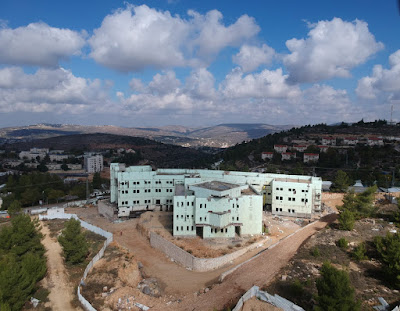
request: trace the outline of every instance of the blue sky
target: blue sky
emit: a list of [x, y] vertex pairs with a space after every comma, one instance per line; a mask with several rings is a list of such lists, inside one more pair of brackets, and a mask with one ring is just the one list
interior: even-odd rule
[[383, 119], [390, 119], [390, 106], [394, 106], [394, 119], [400, 122], [400, 16], [396, 0], [376, 1], [362, 0], [346, 1], [236, 1], [187, 1], [182, 0], [134, 1], [42, 1], [0, 1], [0, 127], [41, 123], [60, 123], [97, 125], [108, 124], [130, 127], [142, 126], [181, 125], [196, 127], [225, 123], [311, 124], [315, 123]]

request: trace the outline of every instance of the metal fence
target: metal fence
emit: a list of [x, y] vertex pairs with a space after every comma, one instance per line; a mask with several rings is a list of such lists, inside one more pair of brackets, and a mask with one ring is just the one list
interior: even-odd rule
[[[39, 220], [63, 219], [69, 219], [73, 218], [78, 220], [81, 222], [81, 226], [89, 230], [106, 238], [103, 246], [93, 259], [90, 262], [85, 269], [83, 276], [81, 280], [80, 284], [84, 284], [84, 281], [96, 262], [103, 256], [106, 248], [113, 240], [113, 234], [95, 226], [88, 223], [78, 218], [77, 214], [70, 214], [59, 212], [61, 213], [53, 213], [50, 215], [39, 215]], [[85, 299], [81, 293], [81, 285], [79, 285], [77, 291], [78, 298], [81, 303], [87, 311], [96, 311], [96, 309]]]

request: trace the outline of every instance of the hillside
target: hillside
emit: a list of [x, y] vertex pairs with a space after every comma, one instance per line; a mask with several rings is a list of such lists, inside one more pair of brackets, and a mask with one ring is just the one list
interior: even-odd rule
[[[377, 180], [380, 185], [391, 185], [392, 175], [395, 174], [395, 181], [400, 180], [400, 125], [388, 125], [385, 120], [366, 123], [362, 121], [350, 125], [344, 123], [332, 126], [322, 124], [305, 126], [278, 133], [274, 133], [257, 139], [228, 148], [220, 154], [222, 160], [221, 169], [232, 170], [259, 170], [271, 172], [283, 172], [295, 174], [316, 174], [327, 179], [332, 179], [338, 169], [345, 170], [354, 180], [361, 179], [364, 183], [369, 184]], [[274, 145], [282, 145], [287, 147], [287, 155], [292, 157], [287, 160], [283, 159], [283, 154], [274, 150]], [[319, 158], [317, 162], [304, 163], [304, 153], [310, 153], [317, 154]], [[371, 146], [368, 141], [370, 137], [380, 140], [382, 146]], [[323, 139], [328, 137], [335, 141], [335, 145], [324, 146]], [[351, 137], [359, 141], [353, 145], [348, 145], [344, 140]], [[262, 152], [268, 152], [273, 155], [272, 159], [262, 159]], [[296, 150], [297, 147], [305, 147], [302, 151]]]
[[107, 134], [77, 134], [71, 135], [60, 136], [42, 139], [37, 139], [26, 142], [20, 142], [4, 145], [7, 152], [12, 150], [17, 151], [28, 150], [33, 147], [42, 148], [47, 148], [63, 150], [77, 153], [85, 151], [93, 151], [98, 152], [121, 148], [132, 149], [139, 153], [143, 159], [142, 163], [151, 164], [160, 167], [197, 167], [201, 165], [211, 157], [199, 150], [166, 144], [144, 138]]
[[291, 128], [292, 127], [287, 125], [279, 126], [264, 124], [222, 124], [210, 127], [198, 128], [193, 128], [181, 126], [167, 126], [146, 128], [136, 127], [128, 128], [108, 125], [98, 126], [66, 125], [60, 124], [39, 124], [20, 127], [10, 127], [0, 129], [0, 141], [5, 140], [15, 142], [19, 140], [26, 141], [64, 135], [81, 134], [102, 133], [129, 136], [147, 138], [165, 143], [178, 145], [186, 147], [207, 147], [224, 148], [246, 141], [264, 136], [268, 134]]

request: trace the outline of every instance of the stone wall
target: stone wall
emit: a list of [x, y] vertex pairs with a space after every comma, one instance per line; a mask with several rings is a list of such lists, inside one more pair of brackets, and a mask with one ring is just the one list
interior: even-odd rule
[[165, 239], [154, 232], [150, 232], [150, 242], [151, 246], [161, 251], [169, 257], [186, 267], [193, 270], [193, 263], [195, 257], [171, 242]]
[[98, 211], [100, 215], [102, 215], [107, 218], [112, 219], [114, 218], [114, 209], [112, 205], [108, 204], [107, 200], [99, 200], [98, 203]]
[[181, 264], [187, 268], [196, 271], [203, 271], [201, 272], [217, 269], [227, 264], [241, 256], [247, 252], [257, 247], [262, 243], [266, 241], [259, 241], [241, 249], [231, 253], [219, 257], [213, 258], [199, 258], [192, 255], [187, 252], [174, 244], [155, 233], [150, 231], [150, 242], [151, 246], [161, 251], [169, 257], [175, 261]]

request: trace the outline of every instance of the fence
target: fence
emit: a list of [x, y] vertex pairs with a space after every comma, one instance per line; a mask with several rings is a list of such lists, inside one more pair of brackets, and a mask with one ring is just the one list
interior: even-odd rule
[[[83, 276], [81, 280], [82, 285], [88, 274], [94, 265], [104, 254], [106, 248], [113, 240], [113, 234], [95, 226], [88, 223], [78, 218], [77, 215], [60, 212], [61, 213], [53, 213], [50, 215], [39, 215], [39, 220], [63, 219], [68, 219], [73, 218], [78, 220], [81, 222], [81, 226], [89, 230], [106, 238], [103, 246], [96, 256], [92, 259], [85, 269]], [[81, 295], [80, 286], [79, 284], [77, 291], [78, 298], [86, 310], [91, 311], [96, 311], [88, 301]]]

